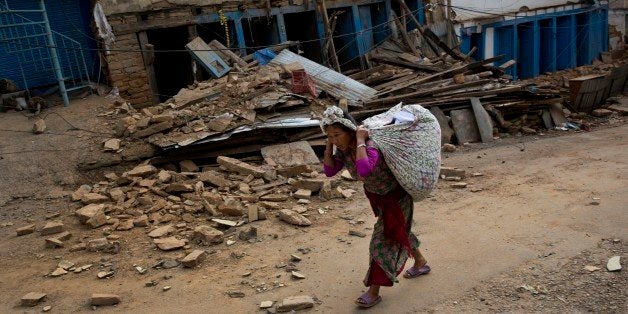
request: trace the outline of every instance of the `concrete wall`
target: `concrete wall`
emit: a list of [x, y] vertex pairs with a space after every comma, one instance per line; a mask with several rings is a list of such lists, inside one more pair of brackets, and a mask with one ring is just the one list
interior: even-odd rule
[[625, 39], [628, 34], [628, 31], [626, 23], [626, 17], [628, 13], [628, 1], [624, 0], [622, 1], [614, 1], [609, 4], [609, 34], [610, 46], [612, 50], [623, 50], [626, 43]]
[[457, 21], [463, 21], [469, 19], [492, 17], [496, 14], [500, 15], [513, 12], [517, 12], [521, 7], [525, 6], [531, 9], [556, 5], [566, 4], [569, 2], [576, 2], [578, 1], [556, 0], [528, 0], [524, 1], [518, 0], [451, 0], [451, 4], [457, 15]]

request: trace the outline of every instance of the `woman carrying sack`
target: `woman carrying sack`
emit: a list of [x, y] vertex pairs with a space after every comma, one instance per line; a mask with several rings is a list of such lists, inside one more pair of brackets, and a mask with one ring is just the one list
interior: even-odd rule
[[[380, 152], [369, 139], [369, 131], [363, 127], [358, 127], [354, 119], [340, 108], [335, 106], [327, 108], [320, 125], [328, 139], [324, 157], [324, 171], [327, 177], [333, 176], [345, 167], [353, 177], [363, 181], [365, 193], [378, 220], [375, 225], [369, 248], [370, 266], [363, 283], [370, 289], [356, 300], [358, 306], [366, 308], [372, 307], [382, 300], [379, 291], [381, 286], [392, 286], [394, 282], [398, 282], [397, 275], [402, 271], [409, 256], [414, 257], [414, 265], [404, 273], [404, 278], [414, 278], [429, 272], [430, 268], [419, 250], [420, 241], [411, 231], [413, 208], [413, 197], [402, 188]], [[338, 151], [333, 155], [333, 145]]]

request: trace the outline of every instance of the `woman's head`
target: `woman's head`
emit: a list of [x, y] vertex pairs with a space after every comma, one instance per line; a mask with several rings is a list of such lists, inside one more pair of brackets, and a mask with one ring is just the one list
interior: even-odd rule
[[357, 127], [356, 121], [344, 110], [338, 107], [333, 106], [327, 108], [323, 115], [323, 118], [321, 122], [321, 126], [324, 132], [328, 136], [328, 140], [334, 145], [338, 147], [341, 151], [346, 152], [351, 146], [351, 144], [355, 142], [355, 131]]

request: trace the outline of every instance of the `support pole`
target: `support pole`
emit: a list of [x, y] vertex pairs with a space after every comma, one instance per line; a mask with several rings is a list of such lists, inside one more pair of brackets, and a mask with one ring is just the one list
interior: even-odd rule
[[326, 34], [326, 38], [329, 43], [332, 64], [336, 71], [341, 72], [340, 67], [334, 43], [333, 42], [333, 34], [330, 29], [329, 20], [326, 7], [325, 0], [317, 0], [317, 6], [323, 19], [323, 22]]
[[39, 0], [41, 12], [43, 17], [46, 34], [54, 69], [55, 73], [58, 83], [60, 92], [64, 102], [64, 106], [69, 106], [69, 100], [59, 60], [54, 39], [52, 31], [49, 22], [45, 6], [45, 0]]

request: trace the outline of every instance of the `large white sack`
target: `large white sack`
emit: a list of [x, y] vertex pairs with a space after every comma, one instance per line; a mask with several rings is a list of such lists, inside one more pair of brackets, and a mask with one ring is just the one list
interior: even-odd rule
[[413, 197], [414, 201], [418, 201], [427, 197], [436, 184], [439, 176], [441, 160], [441, 130], [437, 120], [430, 111], [419, 105], [408, 105], [404, 106], [400, 103], [386, 112], [367, 119], [363, 121], [364, 126], [369, 129], [369, 137], [382, 153], [387, 164], [403, 188]]

